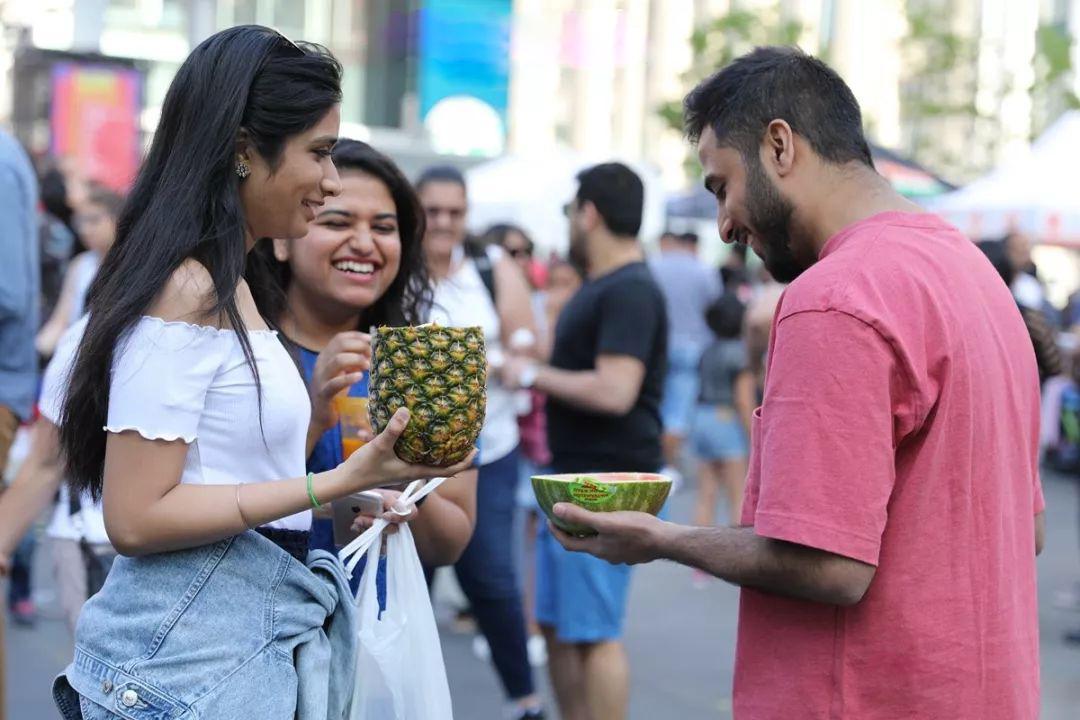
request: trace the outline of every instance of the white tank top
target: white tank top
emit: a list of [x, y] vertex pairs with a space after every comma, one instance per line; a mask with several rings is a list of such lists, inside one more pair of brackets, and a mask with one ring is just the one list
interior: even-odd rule
[[[449, 327], [480, 326], [483, 330], [488, 361], [501, 358], [503, 351], [500, 332], [501, 326], [497, 310], [473, 260], [465, 256], [463, 249], [459, 247], [455, 251], [451, 264], [452, 270], [448, 277], [435, 283], [433, 304], [429, 320]], [[485, 421], [480, 438], [480, 465], [486, 465], [505, 457], [519, 444], [519, 437], [514, 394], [489, 375], [487, 387], [487, 403]], [[488, 248], [488, 254], [494, 264], [502, 255], [494, 248]]]

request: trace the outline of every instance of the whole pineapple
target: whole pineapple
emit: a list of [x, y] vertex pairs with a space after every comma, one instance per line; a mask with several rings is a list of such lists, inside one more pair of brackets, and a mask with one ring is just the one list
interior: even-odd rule
[[449, 466], [465, 458], [474, 447], [484, 421], [486, 402], [486, 361], [482, 329], [478, 327], [452, 328], [430, 324], [412, 327], [379, 327], [372, 339], [373, 355], [369, 388], [369, 413], [374, 432], [381, 433], [396, 410], [403, 406], [409, 409], [411, 417], [407, 428], [395, 445], [396, 455], [406, 462], [441, 467]]

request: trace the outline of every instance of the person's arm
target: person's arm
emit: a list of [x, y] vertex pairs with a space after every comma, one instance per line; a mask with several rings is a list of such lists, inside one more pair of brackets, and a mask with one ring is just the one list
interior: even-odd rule
[[[512, 260], [505, 256], [501, 256], [493, 264], [493, 272], [496, 291], [496, 301], [500, 324], [500, 335], [503, 347], [508, 351], [532, 356], [538, 353], [537, 333], [531, 303], [529, 286], [523, 272]], [[516, 332], [525, 329], [532, 335], [533, 343], [530, 347], [522, 349], [515, 348], [511, 340]]]
[[35, 251], [38, 239], [25, 237], [25, 213], [32, 208], [33, 200], [25, 196], [24, 187], [11, 163], [0, 163], [0, 258], [4, 258], [0, 265], [0, 320], [25, 317], [31, 310], [33, 303], [39, 301], [30, 291], [31, 278], [27, 277], [26, 268], [32, 267], [34, 273], [40, 272]]
[[[596, 361], [596, 369], [587, 371], [568, 371], [545, 365], [535, 365], [534, 389], [580, 409], [599, 414], [618, 416], [624, 415], [632, 409], [640, 392], [646, 369], [644, 363], [635, 357], [620, 355], [600, 355]], [[514, 368], [511, 370], [519, 380], [522, 370]]]
[[[653, 286], [638, 282], [629, 282], [610, 288], [600, 300], [596, 349], [597, 356], [592, 370], [571, 371], [544, 365], [533, 365], [535, 376], [532, 387], [560, 401], [592, 413], [617, 416], [626, 415], [636, 404], [646, 373], [646, 362], [650, 361], [657, 336], [663, 331], [663, 305]], [[513, 387], [519, 386], [529, 362], [515, 359], [504, 368], [504, 382]]]
[[35, 347], [40, 355], [47, 357], [52, 355], [60, 338], [72, 321], [71, 314], [74, 307], [77, 275], [81, 272], [80, 264], [86, 260], [81, 256], [68, 266], [64, 276], [60, 295], [51, 315], [39, 331], [35, 339]]
[[[182, 549], [206, 544], [311, 508], [306, 477], [246, 484], [214, 486], [179, 483], [189, 447], [182, 441], [148, 440], [132, 430], [109, 434], [106, 446], [103, 504], [107, 532], [114, 547], [123, 555], [138, 555]], [[402, 408], [394, 415], [385, 431], [345, 460], [339, 467], [313, 475], [313, 493], [321, 503], [408, 479], [427, 478], [464, 471], [473, 458], [448, 469], [408, 465], [396, 457], [393, 447], [408, 423], [408, 412]]]
[[555, 506], [556, 515], [571, 523], [580, 523], [598, 530], [597, 536], [578, 538], [566, 534], [551, 526], [556, 538], [569, 550], [589, 553], [611, 562], [635, 564], [660, 559], [667, 559], [702, 570], [734, 584], [790, 597], [843, 606], [854, 605], [862, 599], [875, 574], [875, 566], [836, 554], [797, 544], [760, 537], [753, 528], [689, 527], [665, 522], [645, 513], [593, 513], [571, 504], [561, 503]]
[[736, 375], [733, 389], [734, 393], [733, 404], [748, 439], [751, 434], [752, 415], [757, 404], [757, 381], [752, 369], [746, 368]]
[[5, 575], [5, 567], [16, 547], [29, 528], [51, 502], [61, 483], [63, 467], [60, 457], [57, 427], [46, 418], [39, 418], [32, 427], [29, 451], [10, 487], [0, 497], [0, 576]]
[[555, 513], [599, 530], [597, 537], [580, 539], [557, 535], [566, 547], [625, 562], [669, 557], [715, 573], [734, 582], [780, 594], [838, 604], [851, 604], [861, 599], [875, 572], [895, 479], [895, 446], [919, 425], [917, 390], [893, 349], [872, 327], [841, 311], [810, 311], [792, 314], [778, 323], [766, 395], [754, 449], [760, 469], [750, 469], [756, 500], [751, 509], [752, 528], [710, 529], [673, 527], [642, 513], [591, 514], [577, 507], [559, 504]]
[[429, 567], [452, 565], [458, 560], [471, 539], [475, 525], [476, 511], [477, 470], [471, 469], [452, 477], [428, 496], [415, 519], [410, 524], [421, 560]]
[[[238, 485], [197, 485], [180, 483], [189, 447], [183, 440], [148, 439], [128, 428], [129, 416], [114, 423], [111, 401], [109, 424], [124, 429], [107, 435], [104, 466], [103, 503], [106, 528], [113, 546], [124, 555], [138, 555], [199, 546], [310, 508], [306, 477]], [[408, 465], [396, 457], [393, 446], [408, 422], [408, 411], [400, 408], [383, 432], [334, 469], [313, 476], [313, 495], [323, 503], [357, 492], [411, 479], [453, 474], [469, 468], [472, 457], [452, 468], [434, 468]], [[213, 284], [208, 271], [191, 261], [176, 271], [149, 313], [166, 320], [213, 324], [203, 308], [211, 306]], [[113, 394], [125, 381], [131, 384], [125, 391], [145, 398], [135, 409], [125, 408], [124, 412], [152, 413], [153, 381], [134, 359], [135, 367], [114, 369]], [[207, 358], [206, 367], [185, 367], [191, 358], [174, 358], [181, 365], [171, 368], [174, 384], [206, 380], [208, 366], [213, 371], [212, 358]], [[199, 417], [187, 409], [188, 415], [173, 418], [188, 430]]]

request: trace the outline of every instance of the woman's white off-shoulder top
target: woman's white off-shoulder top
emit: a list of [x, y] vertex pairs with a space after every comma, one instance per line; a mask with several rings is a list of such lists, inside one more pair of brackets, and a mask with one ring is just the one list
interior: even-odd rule
[[[139, 319], [118, 345], [114, 355], [106, 431], [117, 433], [132, 430], [149, 439], [183, 440], [189, 447], [181, 482], [206, 485], [250, 483], [298, 477], [305, 475], [305, 441], [311, 410], [308, 392], [294, 362], [272, 330], [248, 331], [261, 383], [261, 414], [259, 392], [235, 331], [145, 317]], [[294, 530], [310, 530], [311, 512], [305, 511], [268, 524], [272, 527]]]

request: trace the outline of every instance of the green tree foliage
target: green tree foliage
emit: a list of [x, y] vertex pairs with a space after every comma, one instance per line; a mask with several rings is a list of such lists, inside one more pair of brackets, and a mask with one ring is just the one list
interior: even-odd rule
[[[691, 66], [682, 76], [683, 85], [688, 90], [716, 70], [728, 64], [737, 57], [760, 45], [795, 45], [804, 30], [800, 22], [782, 16], [778, 5], [771, 8], [753, 10], [735, 9], [698, 27], [691, 36], [693, 58]], [[671, 101], [661, 105], [658, 112], [670, 128], [682, 131], [682, 101]]]

